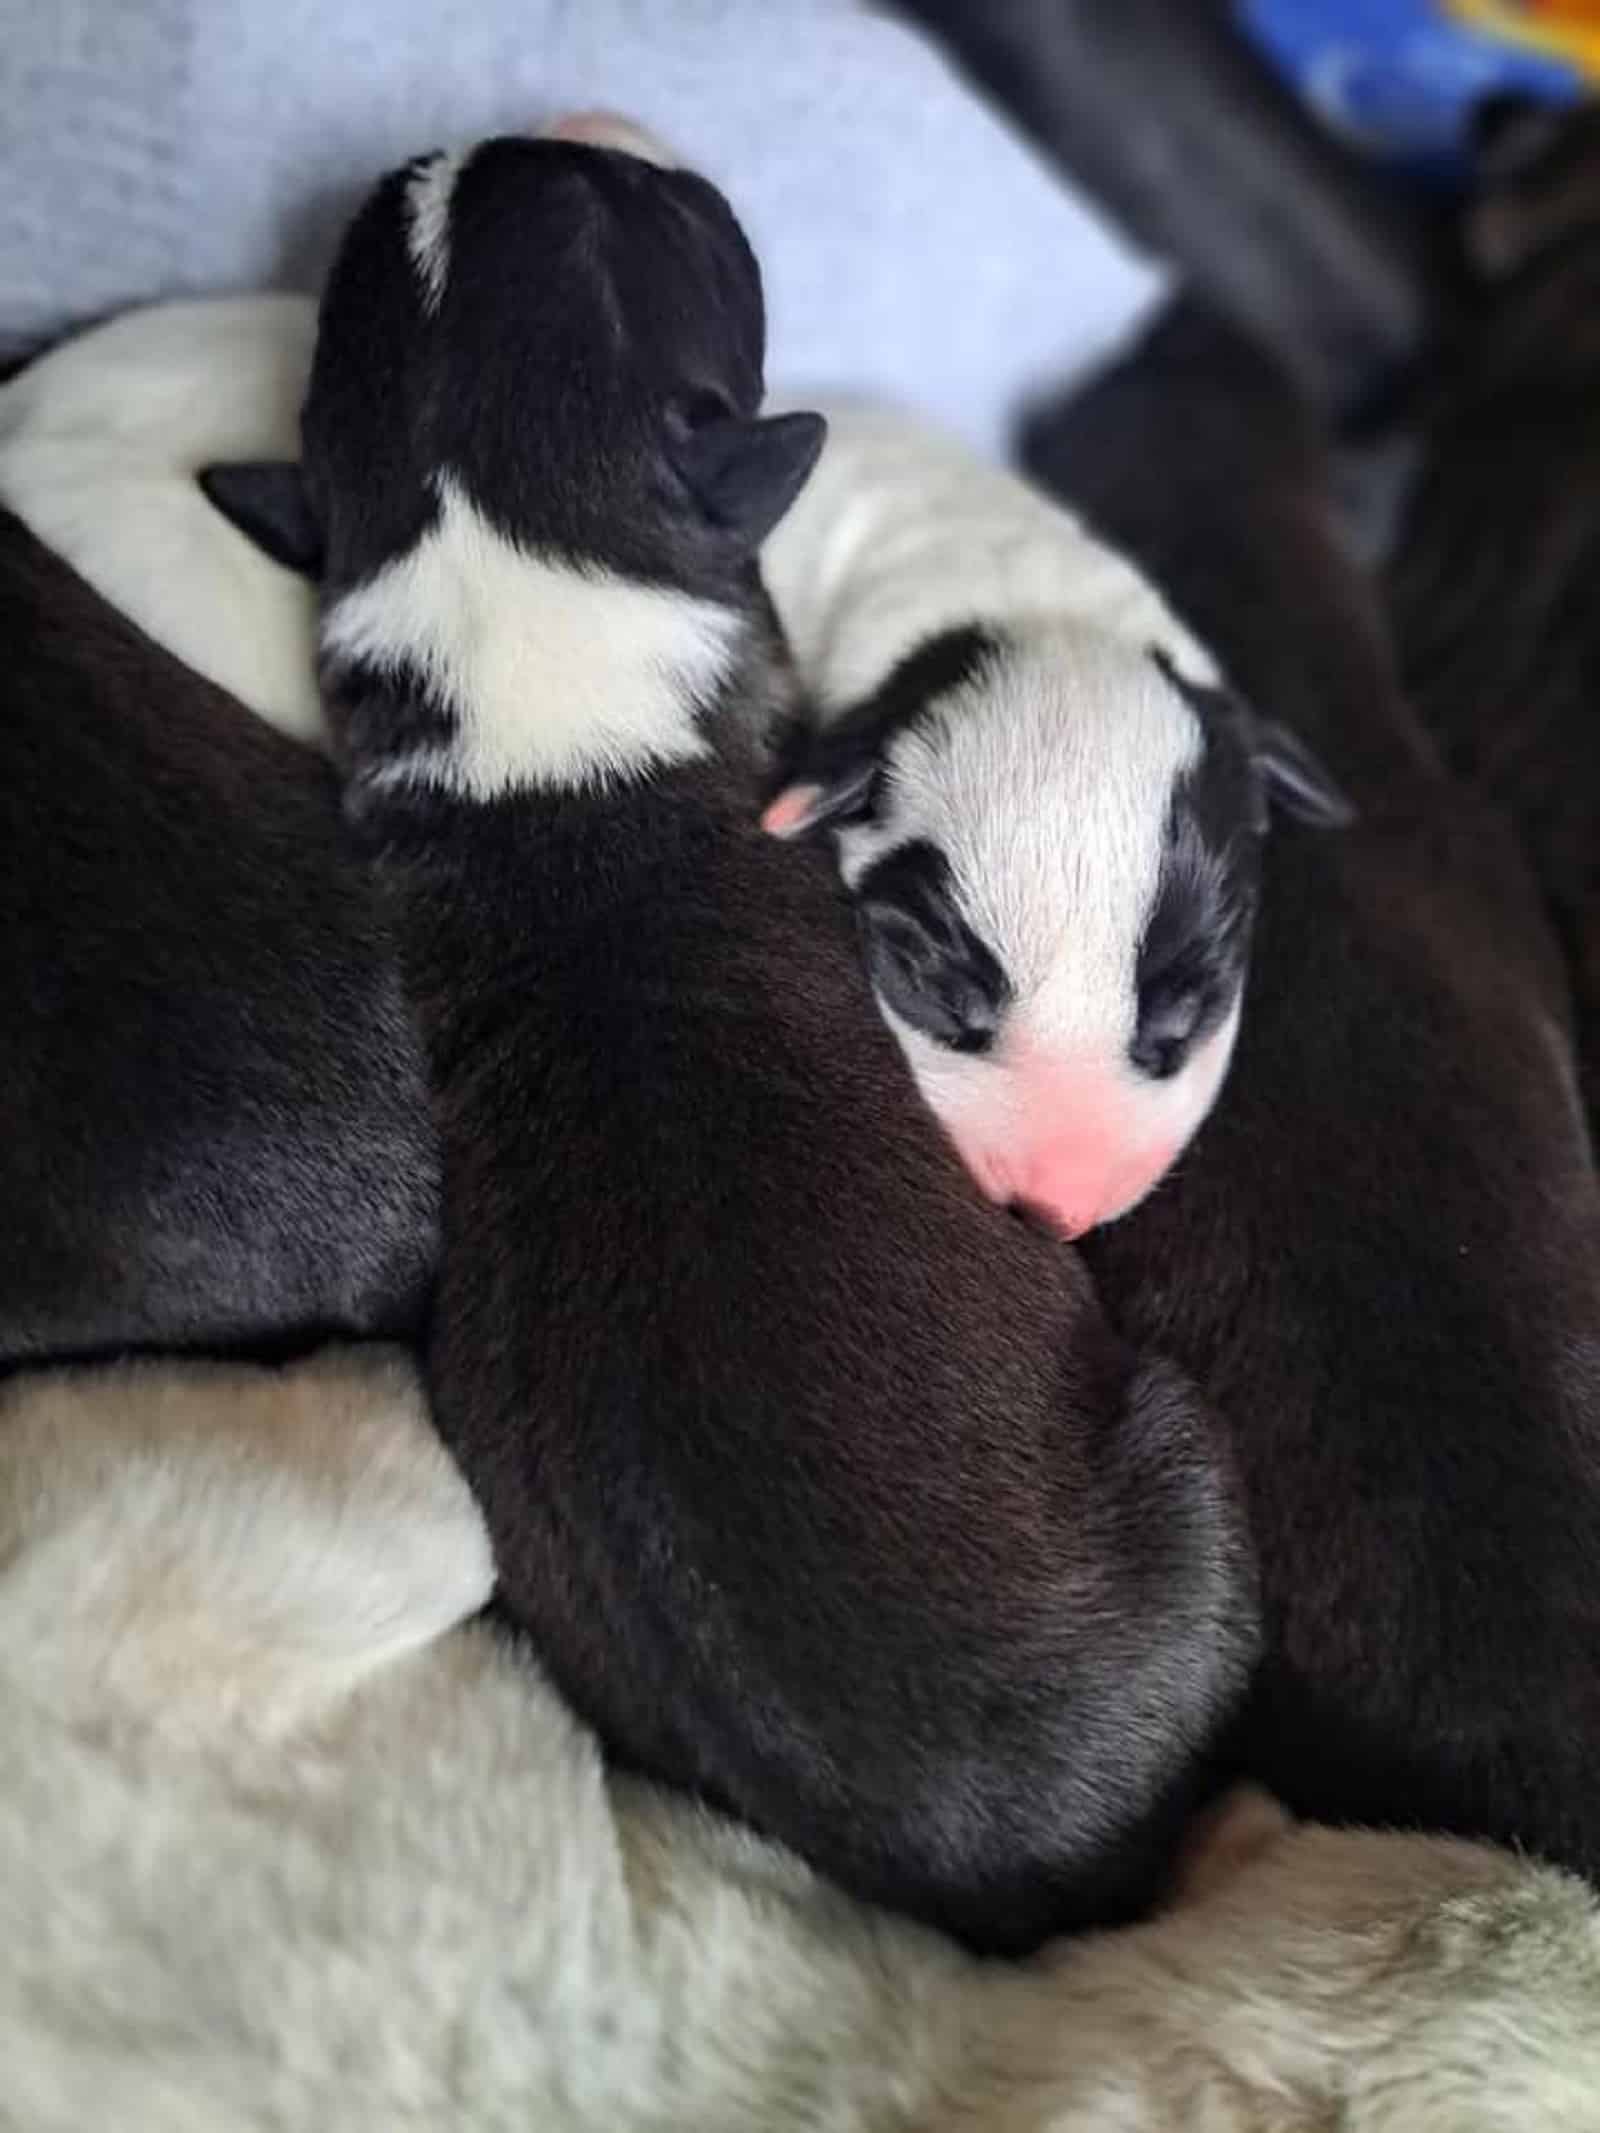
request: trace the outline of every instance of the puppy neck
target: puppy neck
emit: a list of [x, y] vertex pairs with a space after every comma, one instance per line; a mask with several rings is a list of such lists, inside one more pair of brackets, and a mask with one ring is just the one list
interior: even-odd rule
[[522, 547], [492, 525], [447, 475], [436, 481], [437, 517], [412, 548], [330, 604], [321, 624], [324, 668], [337, 701], [375, 685], [387, 696], [412, 698], [417, 716], [381, 721], [371, 737], [352, 719], [345, 733], [356, 777], [371, 791], [421, 786], [480, 803], [518, 791], [600, 790], [709, 753], [705, 722], [737, 683], [749, 657], [750, 615], [745, 608], [620, 575], [600, 561], [551, 555]]

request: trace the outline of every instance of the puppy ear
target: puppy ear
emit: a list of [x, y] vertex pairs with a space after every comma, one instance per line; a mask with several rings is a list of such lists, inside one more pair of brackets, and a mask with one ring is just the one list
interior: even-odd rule
[[735, 533], [752, 552], [759, 547], [795, 500], [817, 460], [826, 437], [826, 423], [819, 413], [797, 412], [759, 419], [721, 417], [694, 428], [676, 449], [677, 464], [706, 517], [717, 527]]
[[313, 579], [321, 574], [324, 547], [322, 531], [311, 508], [300, 466], [292, 461], [216, 462], [199, 470], [198, 484], [215, 509], [276, 563]]
[[1309, 748], [1277, 722], [1254, 718], [1250, 730], [1250, 754], [1270, 808], [1292, 820], [1314, 827], [1345, 827], [1355, 820], [1355, 811], [1343, 791]]
[[879, 767], [875, 759], [864, 759], [842, 767], [830, 777], [797, 777], [785, 783], [765, 805], [760, 818], [761, 826], [768, 834], [787, 840], [798, 839], [864, 814]]

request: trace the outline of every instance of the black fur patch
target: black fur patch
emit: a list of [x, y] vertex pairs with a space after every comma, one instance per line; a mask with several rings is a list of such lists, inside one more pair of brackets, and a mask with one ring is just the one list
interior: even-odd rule
[[1264, 804], [1241, 726], [1241, 714], [1224, 692], [1186, 683], [1162, 655], [1151, 654], [1165, 676], [1185, 698], [1201, 724], [1205, 744], [1196, 765], [1175, 787], [1168, 814], [1161, 872], [1136, 962], [1137, 1025], [1128, 1053], [1135, 1067], [1155, 1080], [1170, 1078], [1229, 1011], [1243, 983], [1258, 897]]
[[895, 736], [924, 716], [947, 694], [971, 680], [1001, 648], [1001, 637], [991, 629], [975, 624], [954, 627], [920, 644], [893, 668], [877, 689], [842, 714], [820, 725], [808, 714], [790, 721], [775, 741], [775, 767], [767, 798], [796, 782], [816, 783], [826, 792], [855, 785], [859, 794], [845, 813], [830, 813], [831, 823], [872, 818], [882, 795], [880, 779], [860, 777], [864, 766], [880, 765]]
[[437, 1244], [438, 1162], [420, 1057], [404, 1002], [381, 895], [342, 837], [336, 781], [319, 755], [287, 740], [142, 635], [9, 513], [0, 513], [0, 634], [8, 650], [0, 697], [0, 1065], [0, 1366], [137, 1348], [278, 1352], [330, 1335], [396, 1335], [417, 1331]]
[[570, 562], [599, 562], [637, 581], [670, 584], [710, 599], [743, 596], [751, 569], [745, 544], [692, 507], [689, 469], [677, 463], [709, 421], [755, 417], [763, 391], [764, 306], [758, 265], [725, 199], [706, 179], [584, 143], [511, 136], [482, 143], [462, 166], [450, 196], [444, 289], [431, 311], [408, 248], [410, 165], [385, 179], [353, 222], [328, 283], [304, 426], [312, 501], [327, 518], [329, 586], [337, 593], [408, 549], [437, 513], [437, 478], [447, 475], [505, 538]]
[[942, 1045], [961, 1052], [983, 1052], [992, 1046], [1013, 991], [1002, 965], [962, 917], [953, 892], [949, 859], [936, 845], [921, 839], [902, 844], [866, 871], [854, 891], [869, 976], [877, 994], [901, 1020]]
[[[1600, 1576], [1600, 1278], [1594, 1166], [1563, 1041], [1562, 976], [1515, 838], [1495, 811], [1431, 762], [1396, 682], [1372, 583], [1331, 538], [1323, 450], [1256, 351], [1219, 327], [1221, 359], [1157, 335], [1049, 421], [1051, 487], [1071, 505], [1091, 501], [1259, 704], [1273, 706], [1355, 781], [1363, 817], [1347, 834], [1267, 837], [1248, 1006], [1225, 1096], [1158, 1192], [1080, 1247], [1118, 1323], [1195, 1371], [1226, 1417], [1250, 1496], [1262, 1562], [1269, 1649], [1241, 1746], [1244, 1766], [1304, 1817], [1477, 1834], [1600, 1875]], [[1593, 682], [1582, 675], [1596, 564], [1582, 522], [1600, 518], [1593, 395], [1562, 397], [1597, 305], [1532, 313], [1520, 289], [1513, 313], [1475, 328], [1470, 399], [1435, 435], [1407, 535], [1425, 566], [1401, 605], [1401, 633], [1438, 731], [1471, 746], [1496, 801], [1568, 808], [1573, 858], [1597, 850]]]

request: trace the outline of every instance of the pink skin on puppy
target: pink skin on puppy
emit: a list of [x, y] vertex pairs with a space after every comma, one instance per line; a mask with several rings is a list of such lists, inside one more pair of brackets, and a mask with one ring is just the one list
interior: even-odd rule
[[1157, 1085], [1066, 1057], [1015, 1032], [986, 1060], [954, 1061], [924, 1055], [912, 1032], [903, 1034], [918, 1080], [964, 1164], [987, 1197], [1001, 1205], [1015, 1205], [1070, 1240], [1130, 1211], [1158, 1184], [1207, 1115], [1225, 1076], [1238, 1024], [1237, 1006], [1210, 1036], [1197, 1045], [1180, 1076]]
[[543, 137], [574, 142], [628, 154], [661, 168], [674, 169], [681, 167], [679, 159], [653, 134], [625, 116], [601, 110], [594, 110], [565, 115], [542, 130]]

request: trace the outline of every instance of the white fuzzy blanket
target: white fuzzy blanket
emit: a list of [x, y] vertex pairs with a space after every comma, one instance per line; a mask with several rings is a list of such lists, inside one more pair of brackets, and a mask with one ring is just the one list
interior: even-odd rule
[[1026, 1970], [976, 1964], [929, 1934], [846, 1903], [789, 1858], [640, 1784], [607, 1780], [594, 1745], [523, 1656], [467, 1620], [490, 1589], [489, 1555], [474, 1505], [433, 1435], [407, 1365], [375, 1350], [330, 1354], [280, 1374], [186, 1364], [15, 1378], [0, 1393], [0, 2121], [8, 2133], [405, 2133], [645, 2133], [823, 2133], [1117, 2133], [1118, 2128], [1359, 2129], [1373, 2133], [1600, 2127], [1600, 1923], [1590, 1893], [1567, 1878], [1467, 1845], [1291, 1828], [1269, 1803], [1246, 1797], [1197, 1846], [1179, 1906], [1147, 1929], [1077, 1942]]

